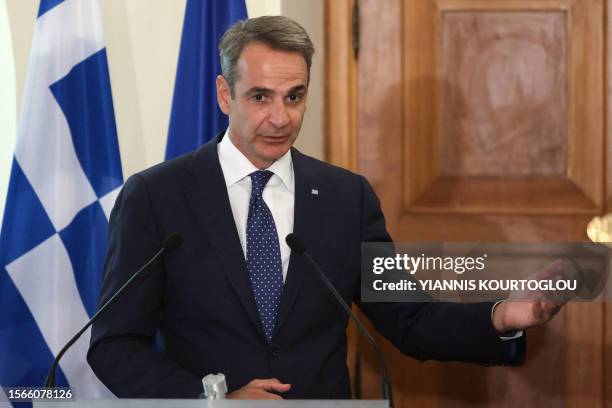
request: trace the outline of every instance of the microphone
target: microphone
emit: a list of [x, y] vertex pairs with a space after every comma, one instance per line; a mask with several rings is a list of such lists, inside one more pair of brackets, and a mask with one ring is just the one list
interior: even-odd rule
[[173, 232], [163, 242], [160, 250], [124, 283], [99, 309], [81, 330], [72, 337], [60, 351], [54, 360], [46, 376], [44, 384], [44, 388], [55, 387], [55, 380], [56, 368], [64, 354], [81, 336], [106, 310], [115, 300], [119, 298], [122, 294], [144, 271], [164, 253], [174, 251], [180, 247], [183, 242], [183, 238], [179, 233]]
[[309, 253], [307, 252], [303, 243], [295, 234], [292, 233], [286, 236], [286, 242], [292, 251], [299, 255], [303, 255], [309, 262], [313, 269], [318, 273], [325, 284], [335, 297], [345, 311], [354, 322], [359, 330], [372, 346], [378, 359], [382, 374], [382, 393], [383, 399], [387, 399], [391, 408], [394, 406], [393, 399], [393, 394], [390, 379], [385, 364], [382, 352], [374, 339], [363, 325], [362, 323], [347, 304], [339, 293]]

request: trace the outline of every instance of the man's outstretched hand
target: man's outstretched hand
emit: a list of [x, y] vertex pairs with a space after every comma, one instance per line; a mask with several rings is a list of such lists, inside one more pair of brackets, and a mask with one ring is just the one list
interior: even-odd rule
[[282, 399], [282, 397], [276, 393], [288, 392], [291, 387], [291, 384], [284, 384], [275, 378], [270, 379], [254, 379], [246, 385], [239, 389], [226, 395], [228, 399], [248, 399], [252, 400], [259, 399]]
[[[544, 324], [550, 321], [561, 309], [571, 297], [568, 293], [557, 293], [553, 292], [545, 293], [532, 291], [534, 292], [521, 292], [513, 293], [508, 300], [498, 304], [493, 313], [492, 320], [493, 325], [498, 333], [507, 333], [526, 329]], [[557, 259], [542, 270], [529, 277], [536, 280], [555, 280], [565, 278], [567, 274], [573, 275], [573, 267], [566, 262]]]
[[502, 334], [526, 329], [544, 324], [548, 322], [557, 314], [564, 304], [551, 301], [505, 301], [496, 307], [493, 316], [493, 324], [497, 332]]

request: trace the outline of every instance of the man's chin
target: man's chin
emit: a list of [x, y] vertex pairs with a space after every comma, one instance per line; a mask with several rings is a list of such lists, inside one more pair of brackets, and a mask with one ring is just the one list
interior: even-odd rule
[[282, 141], [267, 142], [262, 140], [259, 144], [258, 149], [261, 156], [271, 160], [277, 160], [289, 151], [293, 143], [290, 138], [287, 138]]
[[291, 144], [283, 144], [285, 145], [271, 146], [266, 146], [266, 148], [260, 150], [259, 155], [261, 158], [270, 163], [274, 162], [284, 156], [291, 148]]

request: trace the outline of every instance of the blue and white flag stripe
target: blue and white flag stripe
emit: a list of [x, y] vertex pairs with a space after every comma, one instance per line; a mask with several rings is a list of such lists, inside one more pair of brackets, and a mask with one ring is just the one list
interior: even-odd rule
[[[123, 182], [108, 69], [98, 0], [42, 0], [34, 34], [13, 165], [0, 237], [0, 385], [39, 386], [54, 356], [95, 311], [105, 253], [109, 214]], [[89, 332], [62, 358], [57, 382], [70, 385], [80, 398], [98, 398], [112, 395], [95, 376], [85, 360], [89, 341]]]
[[[65, 227], [79, 210], [96, 201], [96, 194], [81, 167], [72, 140], [68, 123], [50, 88], [54, 84], [66, 76], [73, 67], [104, 48], [101, 23], [99, 17], [85, 24], [82, 16], [83, 8], [92, 7], [94, 2], [87, 0], [72, 1], [66, 0], [39, 17], [36, 24], [21, 116], [29, 120], [20, 122], [15, 156], [40, 200], [56, 230], [60, 230]], [[58, 192], [62, 193], [63, 200], [56, 199]]]

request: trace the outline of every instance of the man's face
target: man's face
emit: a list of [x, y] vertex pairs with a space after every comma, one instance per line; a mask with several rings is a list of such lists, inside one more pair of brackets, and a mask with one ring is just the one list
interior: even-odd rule
[[222, 111], [229, 116], [230, 132], [229, 136], [235, 146], [259, 169], [267, 168], [289, 150], [298, 136], [306, 107], [308, 72], [306, 62], [301, 54], [274, 50], [260, 43], [253, 43], [246, 46], [243, 50], [237, 64], [238, 76], [234, 89], [234, 99], [231, 98], [229, 86], [223, 76], [218, 76], [216, 81], [218, 102]]

